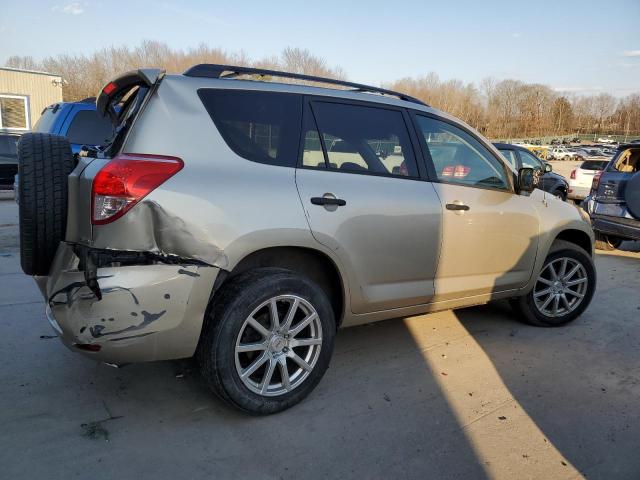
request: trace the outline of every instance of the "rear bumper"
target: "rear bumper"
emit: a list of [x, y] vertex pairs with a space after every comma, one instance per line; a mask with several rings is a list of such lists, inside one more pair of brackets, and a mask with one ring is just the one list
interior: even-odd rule
[[69, 246], [63, 243], [59, 248], [46, 285], [47, 319], [67, 347], [97, 360], [113, 364], [180, 358], [192, 356], [197, 346], [206, 309], [215, 279], [220, 269], [208, 266], [161, 264], [98, 268], [98, 280], [103, 297], [99, 301], [85, 284], [84, 273], [78, 270], [78, 259]]
[[621, 218], [596, 215], [592, 215], [592, 225], [594, 230], [601, 233], [615, 236], [631, 240], [640, 240], [640, 221], [630, 221], [625, 218], [619, 219]]
[[567, 197], [570, 199], [574, 199], [581, 200], [587, 197], [590, 193], [591, 187], [585, 187], [577, 186], [569, 184], [569, 188]]

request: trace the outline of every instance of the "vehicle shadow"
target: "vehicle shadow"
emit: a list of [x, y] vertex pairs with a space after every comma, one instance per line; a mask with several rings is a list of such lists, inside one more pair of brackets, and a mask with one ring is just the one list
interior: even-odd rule
[[546, 441], [553, 445], [566, 462], [587, 478], [637, 478], [640, 473], [640, 404], [632, 399], [640, 398], [640, 358], [638, 354], [640, 327], [637, 321], [640, 309], [640, 300], [637, 294], [639, 274], [637, 257], [596, 255], [596, 264], [600, 273], [596, 293], [589, 308], [574, 322], [564, 327], [547, 329], [528, 326], [518, 322], [507, 302], [496, 302], [480, 307], [465, 309], [454, 312], [461, 324], [481, 348], [518, 408], [522, 410]]

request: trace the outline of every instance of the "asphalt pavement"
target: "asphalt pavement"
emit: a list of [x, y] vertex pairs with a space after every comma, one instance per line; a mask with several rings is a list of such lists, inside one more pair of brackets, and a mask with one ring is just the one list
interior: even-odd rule
[[287, 412], [267, 417], [250, 417], [226, 407], [209, 392], [191, 360], [137, 364], [118, 369], [102, 365], [68, 351], [57, 339], [45, 319], [43, 301], [32, 279], [21, 273], [18, 252], [17, 207], [7, 194], [0, 206], [0, 478], [92, 479], [361, 478], [501, 478], [577, 478], [640, 479], [640, 244], [627, 242], [621, 251], [597, 254], [598, 288], [592, 304], [583, 316], [565, 328], [541, 329], [520, 324], [505, 303], [389, 321], [340, 331], [331, 367], [317, 389], [303, 402]]

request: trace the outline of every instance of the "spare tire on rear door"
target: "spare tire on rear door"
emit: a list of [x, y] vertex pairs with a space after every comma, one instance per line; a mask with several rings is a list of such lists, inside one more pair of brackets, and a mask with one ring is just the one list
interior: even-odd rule
[[629, 179], [626, 185], [625, 192], [625, 200], [627, 204], [628, 209], [634, 217], [640, 219], [640, 171], [638, 171]]
[[25, 133], [20, 139], [18, 146], [19, 174], [19, 208], [21, 265], [24, 272], [29, 275], [47, 275], [60, 241], [64, 240], [67, 218], [68, 184], [68, 176], [72, 170], [74, 161], [69, 142], [64, 137], [41, 133]]

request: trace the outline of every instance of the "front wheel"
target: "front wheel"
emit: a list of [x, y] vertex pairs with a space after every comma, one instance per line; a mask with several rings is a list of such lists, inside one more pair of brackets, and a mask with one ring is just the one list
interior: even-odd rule
[[546, 327], [555, 327], [565, 325], [580, 316], [588, 306], [595, 292], [596, 280], [596, 273], [592, 258], [586, 251], [572, 243], [558, 240], [554, 244], [535, 282], [533, 289], [526, 295], [512, 299], [511, 304], [524, 322], [532, 325]]
[[566, 201], [566, 194], [561, 188], [557, 189], [553, 192], [553, 195], [563, 201]]
[[332, 353], [336, 328], [332, 307], [324, 291], [312, 281], [292, 271], [272, 268], [261, 268], [241, 274], [229, 281], [216, 296], [207, 316], [198, 350], [198, 356], [203, 376], [216, 394], [231, 405], [252, 414], [271, 414], [291, 407], [307, 396], [319, 382], [327, 369]]

